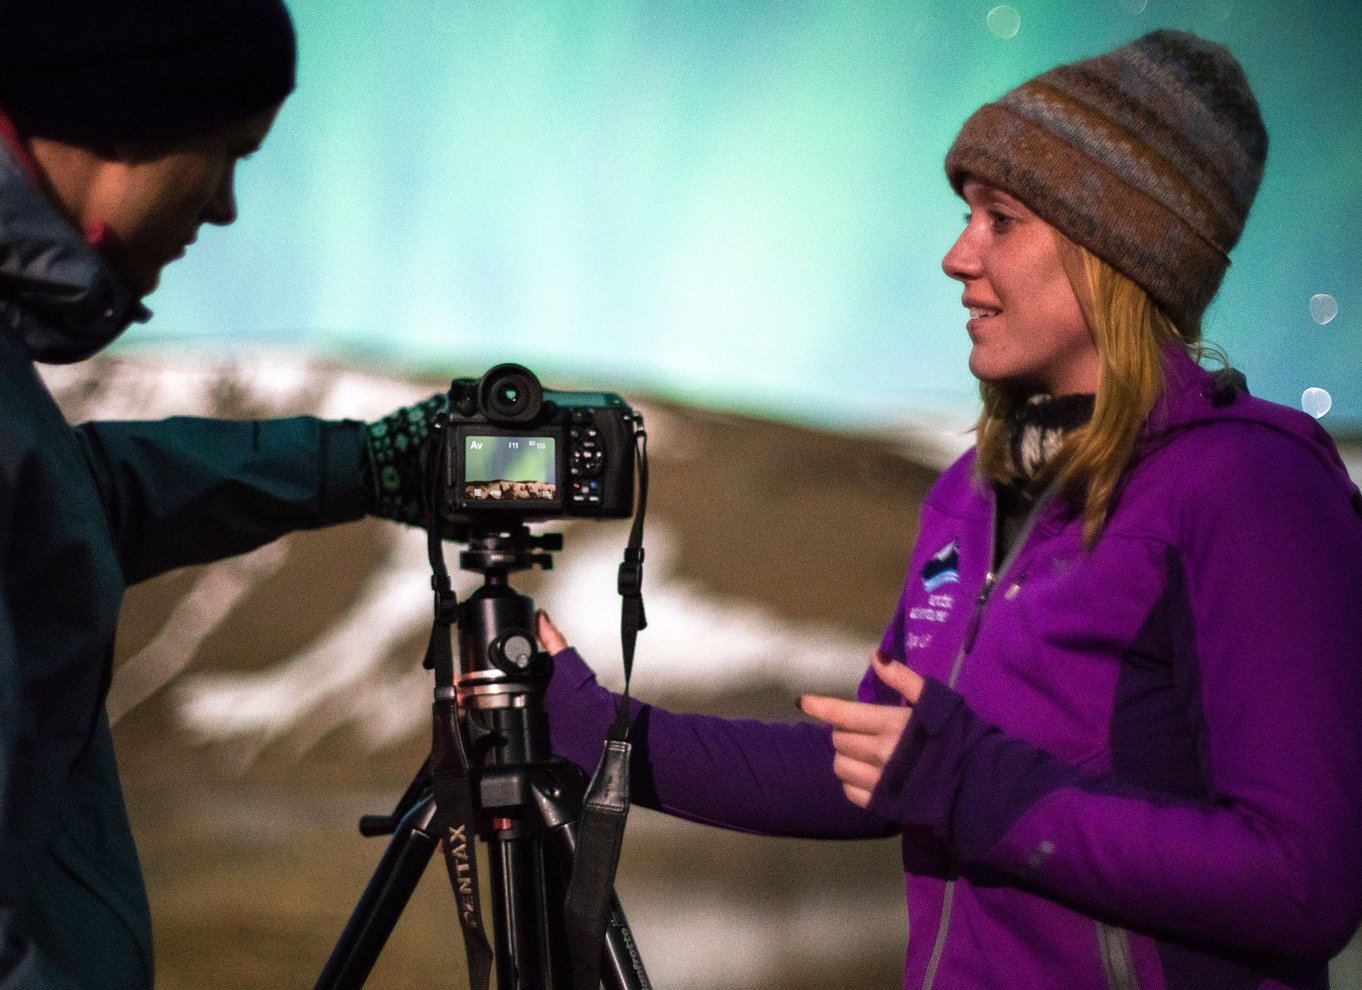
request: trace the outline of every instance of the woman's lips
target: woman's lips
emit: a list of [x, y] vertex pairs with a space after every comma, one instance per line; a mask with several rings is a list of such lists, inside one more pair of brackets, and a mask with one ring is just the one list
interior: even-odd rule
[[967, 331], [972, 335], [983, 327], [985, 321], [1000, 315], [1001, 310], [996, 307], [966, 304], [970, 317], [967, 323]]

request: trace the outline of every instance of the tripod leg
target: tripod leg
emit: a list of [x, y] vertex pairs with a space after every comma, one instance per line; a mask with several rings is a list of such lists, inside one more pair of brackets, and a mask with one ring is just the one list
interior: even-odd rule
[[497, 990], [548, 990], [569, 985], [554, 978], [550, 950], [542, 833], [526, 833], [511, 827], [498, 830], [488, 841], [490, 871], [494, 881], [492, 893], [496, 935]]
[[435, 801], [428, 793], [403, 816], [386, 850], [315, 985], [313, 990], [352, 990], [363, 986], [438, 844], [438, 840], [427, 832], [435, 813]]
[[607, 990], [651, 990], [651, 984], [617, 895], [612, 891], [610, 916], [607, 925], [601, 968], [601, 979]]
[[[576, 817], [580, 804], [580, 779], [561, 775], [557, 780], [558, 786], [546, 790], [541, 788], [535, 792], [540, 814], [550, 825], [549, 833], [550, 841], [545, 854], [549, 861], [549, 873], [554, 885], [554, 903], [561, 907], [576, 854]], [[600, 969], [600, 978], [607, 990], [651, 990], [651, 984], [617, 894], [612, 891]], [[569, 987], [573, 984], [569, 970], [558, 986]], [[555, 953], [555, 962], [560, 957], [566, 963], [566, 953]]]

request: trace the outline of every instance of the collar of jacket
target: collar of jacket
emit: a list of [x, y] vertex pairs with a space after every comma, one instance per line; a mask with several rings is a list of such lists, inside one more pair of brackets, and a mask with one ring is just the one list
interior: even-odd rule
[[1187, 430], [1227, 421], [1253, 424], [1291, 438], [1309, 450], [1351, 499], [1362, 515], [1362, 494], [1351, 480], [1330, 435], [1313, 417], [1300, 410], [1249, 395], [1242, 374], [1214, 374], [1193, 361], [1181, 345], [1171, 342], [1164, 347], [1165, 392], [1151, 413], [1145, 427], [1139, 456], [1145, 456]]
[[6, 142], [0, 139], [0, 328], [18, 338], [32, 360], [61, 365], [86, 359], [109, 344], [133, 322], [145, 322], [151, 314], [111, 271], [101, 256], [70, 223], [63, 219], [30, 179]]

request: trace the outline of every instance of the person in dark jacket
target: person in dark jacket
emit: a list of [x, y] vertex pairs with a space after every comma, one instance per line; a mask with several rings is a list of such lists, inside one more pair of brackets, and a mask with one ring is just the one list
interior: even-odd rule
[[174, 568], [245, 552], [289, 531], [410, 509], [395, 492], [393, 430], [422, 419], [402, 412], [375, 426], [302, 417], [262, 423], [196, 419], [68, 425], [35, 370], [34, 362], [65, 363], [88, 358], [148, 313], [140, 300], [156, 286], [164, 266], [185, 252], [202, 224], [230, 224], [235, 217], [234, 168], [264, 139], [295, 78], [295, 36], [280, 0], [0, 0], [0, 989], [9, 990], [145, 990], [154, 982], [149, 909], [123, 801], [104, 707], [120, 602], [126, 586]]
[[[1221, 47], [1179, 32], [1161, 30], [1104, 55], [1050, 70], [982, 108], [967, 121], [946, 158], [947, 177], [969, 207], [965, 228], [942, 265], [964, 288], [971, 366], [985, 399], [973, 449], [945, 472], [926, 498], [903, 593], [855, 701], [806, 696], [800, 706], [820, 723], [766, 724], [684, 715], [635, 704], [634, 792], [640, 803], [701, 822], [763, 833], [813, 837], [901, 836], [909, 918], [905, 988], [1325, 988], [1328, 964], [1362, 921], [1362, 545], [1362, 499], [1326, 433], [1308, 415], [1249, 396], [1234, 376], [1201, 369], [1200, 317], [1218, 286], [1261, 179], [1268, 138], [1241, 66]], [[540, 634], [556, 665], [547, 700], [556, 751], [592, 770], [616, 702], [546, 618]]]

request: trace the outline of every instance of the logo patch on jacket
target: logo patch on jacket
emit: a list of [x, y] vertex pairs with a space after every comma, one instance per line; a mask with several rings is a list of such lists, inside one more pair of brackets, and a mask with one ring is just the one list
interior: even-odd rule
[[923, 568], [921, 577], [924, 589], [929, 593], [946, 584], [959, 582], [959, 573], [958, 541], [953, 540], [933, 555]]

